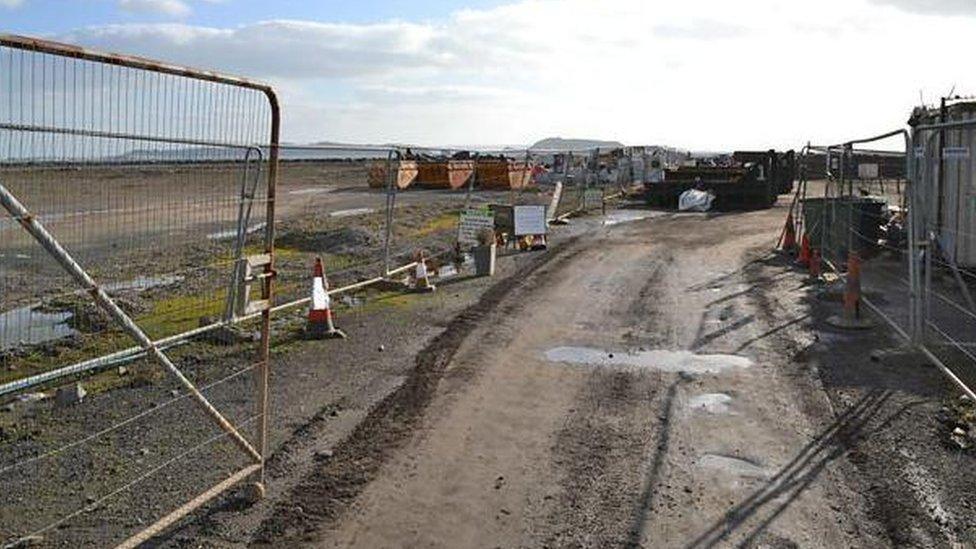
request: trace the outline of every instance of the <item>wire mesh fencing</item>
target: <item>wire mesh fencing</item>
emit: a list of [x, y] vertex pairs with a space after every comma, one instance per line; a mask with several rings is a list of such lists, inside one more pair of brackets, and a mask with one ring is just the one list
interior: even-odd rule
[[973, 298], [976, 286], [976, 204], [973, 200], [976, 178], [970, 151], [976, 123], [970, 116], [959, 116], [950, 108], [950, 117], [937, 117], [925, 112], [914, 122], [912, 155], [917, 183], [914, 194], [917, 213], [915, 222], [916, 270], [919, 279], [918, 320], [914, 334], [927, 353], [967, 387], [976, 387], [976, 305]]
[[[855, 326], [861, 323], [861, 304], [872, 310], [910, 344], [918, 348], [963, 390], [973, 396], [971, 388], [976, 382], [976, 343], [971, 339], [976, 325], [976, 305], [973, 300], [976, 277], [965, 243], [975, 237], [971, 222], [962, 213], [972, 206], [964, 202], [974, 183], [970, 158], [958, 152], [946, 155], [945, 148], [967, 143], [974, 120], [917, 126], [911, 134], [903, 130], [825, 148], [826, 173], [828, 178], [819, 189], [813, 184], [803, 184], [803, 230], [828, 267], [840, 276], [839, 301], [845, 303], [840, 325]], [[860, 145], [894, 138], [904, 141], [905, 180], [863, 177], [865, 170], [859, 169]], [[877, 157], [876, 150], [864, 154]]]
[[271, 89], [236, 78], [30, 39], [0, 35], [0, 299], [0, 394], [9, 410], [0, 419], [0, 467], [5, 479], [0, 498], [0, 540], [41, 539], [48, 544], [105, 545], [118, 543], [148, 527], [151, 532], [193, 509], [186, 503], [206, 485], [211, 495], [244, 478], [260, 481], [267, 417], [267, 349], [271, 299], [277, 109]]

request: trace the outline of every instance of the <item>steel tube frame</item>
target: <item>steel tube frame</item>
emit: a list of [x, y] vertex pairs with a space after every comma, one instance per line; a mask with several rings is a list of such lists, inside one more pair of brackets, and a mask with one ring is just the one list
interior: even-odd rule
[[[276, 188], [277, 184], [281, 120], [279, 103], [276, 91], [269, 85], [246, 79], [133, 56], [100, 52], [68, 44], [17, 35], [0, 34], [0, 45], [15, 49], [176, 76], [253, 90], [263, 94], [267, 99], [271, 117], [269, 138], [268, 181], [266, 203], [265, 251], [270, 258], [262, 280], [262, 298], [273, 304], [274, 292], [275, 256], [274, 249]], [[131, 319], [106, 294], [35, 219], [17, 215], [22, 225], [80, 282], [88, 288], [101, 306], [108, 311], [145, 350], [174, 374], [191, 392], [196, 400], [248, 455], [256, 461], [257, 470], [245, 469], [247, 475], [256, 474], [258, 483], [264, 482], [268, 423], [268, 385], [270, 362], [270, 343], [271, 307], [266, 308], [262, 313], [262, 334], [255, 377], [257, 395], [256, 406], [259, 418], [257, 437], [257, 449], [253, 447], [206, 399]], [[171, 522], [160, 521], [146, 529], [152, 535], [194, 509], [187, 508], [167, 518], [172, 518]], [[21, 214], [28, 212], [4, 187], [4, 205], [8, 210], [19, 205]], [[141, 140], [151, 141], [162, 139], [171, 143], [180, 143], [180, 139], [160, 138], [141, 136]], [[230, 487], [219, 484], [208, 491], [215, 495]], [[251, 143], [228, 146], [251, 147]], [[42, 131], [35, 128], [22, 128], [26, 131]], [[102, 137], [122, 137], [109, 133]], [[213, 145], [204, 142], [187, 144]], [[138, 136], [127, 136], [134, 140]]]

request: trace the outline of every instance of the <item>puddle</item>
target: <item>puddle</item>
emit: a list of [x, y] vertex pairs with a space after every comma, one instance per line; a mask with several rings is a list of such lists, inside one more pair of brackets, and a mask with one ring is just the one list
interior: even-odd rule
[[647, 219], [653, 217], [653, 212], [637, 211], [619, 210], [607, 214], [603, 222], [603, 226], [610, 226]]
[[144, 290], [171, 285], [183, 281], [185, 277], [178, 275], [163, 275], [159, 276], [140, 276], [134, 279], [126, 281], [104, 284], [103, 287], [107, 292], [114, 292], [132, 290]]
[[329, 214], [330, 217], [338, 218], [351, 217], [355, 216], [366, 215], [375, 212], [375, 209], [371, 208], [355, 208], [353, 209], [337, 210]]
[[315, 188], [308, 188], [300, 189], [289, 191], [289, 195], [303, 195], [325, 193], [331, 192], [335, 189], [331, 188], [313, 187]]
[[[66, 324], [74, 314], [68, 311], [42, 311], [40, 304], [29, 305], [0, 313], [0, 350], [5, 350], [24, 345], [34, 345], [56, 340], [74, 335], [78, 332]], [[185, 277], [178, 275], [162, 275], [160, 276], [141, 276], [130, 280], [104, 284], [103, 288], [109, 293], [122, 291], [135, 290], [141, 291], [170, 285], [183, 281]]]
[[730, 409], [729, 404], [732, 400], [732, 397], [723, 393], [710, 393], [695, 396], [689, 399], [688, 408], [694, 411], [702, 411], [709, 414], [720, 415], [733, 415], [736, 413]]
[[769, 475], [765, 468], [751, 461], [745, 459], [717, 454], [705, 454], [698, 459], [697, 464], [700, 467], [711, 470], [741, 477], [759, 479], [768, 477]]
[[17, 347], [21, 345], [33, 345], [67, 337], [77, 333], [74, 329], [67, 325], [67, 321], [73, 316], [71, 312], [43, 312], [38, 310], [39, 305], [35, 304], [0, 313], [0, 334], [4, 334], [0, 342], [0, 350], [5, 350]]
[[[236, 238], [237, 232], [236, 228], [233, 229], [207, 234], [207, 238], [211, 240], [222, 240]], [[262, 222], [249, 227], [246, 231], [247, 235], [263, 229], [266, 227], [266, 222]]]
[[549, 361], [576, 364], [583, 364], [597, 366], [628, 366], [654, 369], [667, 372], [716, 373], [733, 368], [747, 368], [753, 365], [753, 361], [745, 357], [720, 354], [700, 355], [687, 351], [656, 350], [635, 352], [610, 352], [598, 349], [582, 347], [557, 347], [546, 351], [545, 356]]

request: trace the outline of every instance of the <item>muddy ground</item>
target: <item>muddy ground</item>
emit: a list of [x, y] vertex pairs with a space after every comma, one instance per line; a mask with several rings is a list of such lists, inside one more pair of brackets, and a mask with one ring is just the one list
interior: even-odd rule
[[[345, 342], [300, 340], [301, 315], [279, 320], [272, 384], [272, 434], [267, 499], [253, 506], [236, 489], [154, 541], [154, 546], [565, 547], [946, 547], [974, 545], [969, 494], [976, 485], [971, 453], [952, 442], [949, 433], [973, 413], [938, 373], [881, 328], [851, 334], [828, 328], [822, 319], [838, 311], [787, 259], [770, 252], [788, 207], [783, 201], [774, 210], [716, 215], [678, 215], [630, 209], [560, 227], [549, 251], [505, 257], [495, 279], [454, 278], [431, 295], [372, 294], [339, 317], [352, 337]], [[223, 439], [179, 460], [118, 497], [98, 501], [125, 480], [136, 478], [215, 434], [185, 400], [170, 404], [169, 386], [155, 380], [93, 395], [78, 406], [57, 409], [49, 400], [2, 412], [5, 464], [148, 409], [163, 408], [124, 430], [99, 439], [96, 449], [81, 445], [49, 464], [31, 463], [4, 486], [0, 536], [9, 539], [85, 504], [94, 508], [43, 534], [42, 545], [110, 545], [245, 462]], [[247, 371], [210, 389], [216, 404], [241, 423], [253, 415]], [[189, 370], [203, 384], [221, 379], [242, 365], [232, 346], [218, 359]], [[222, 348], [199, 342], [180, 350], [183, 362]]]

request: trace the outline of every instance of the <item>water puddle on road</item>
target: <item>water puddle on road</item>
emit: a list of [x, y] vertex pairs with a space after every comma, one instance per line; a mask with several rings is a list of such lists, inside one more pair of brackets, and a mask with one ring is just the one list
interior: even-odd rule
[[745, 459], [718, 454], [704, 454], [697, 461], [697, 465], [702, 468], [741, 477], [761, 479], [769, 476], [768, 471], [761, 465]]
[[[222, 240], [236, 238], [237, 233], [237, 229], [231, 229], [229, 230], [221, 231], [208, 234], [207, 238], [211, 240]], [[263, 229], [267, 226], [265, 222], [261, 222], [247, 228], [246, 234], [250, 234]]]
[[330, 213], [329, 216], [334, 218], [338, 218], [351, 217], [365, 215], [375, 212], [375, 209], [371, 208], [356, 208], [350, 209], [338, 210]]
[[654, 212], [642, 211], [619, 210], [607, 214], [603, 221], [603, 226], [611, 226], [625, 223], [638, 221], [654, 217]]
[[315, 188], [306, 188], [289, 191], [288, 194], [293, 195], [304, 195], [313, 194], [326, 193], [334, 191], [334, 188], [313, 187]]
[[710, 393], [695, 396], [690, 398], [688, 402], [688, 408], [694, 411], [699, 411], [715, 415], [736, 415], [729, 405], [733, 397], [723, 393]]
[[709, 373], [717, 373], [736, 368], [747, 368], [755, 364], [748, 358], [736, 355], [716, 354], [698, 354], [688, 351], [655, 350], [630, 352], [615, 352], [592, 348], [564, 346], [547, 350], [545, 356], [549, 361], [573, 364], [582, 364], [594, 366], [626, 366], [653, 369], [666, 372]]

